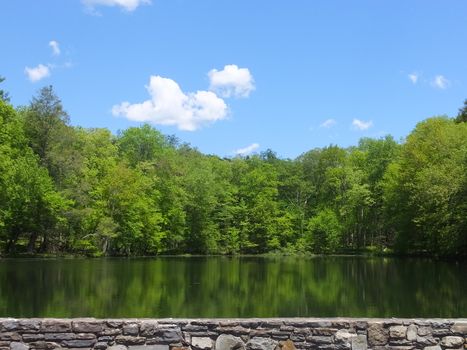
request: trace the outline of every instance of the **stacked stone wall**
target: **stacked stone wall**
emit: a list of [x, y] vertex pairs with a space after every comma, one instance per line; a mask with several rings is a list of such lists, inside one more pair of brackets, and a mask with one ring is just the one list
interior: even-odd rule
[[324, 319], [295, 318], [273, 319], [110, 319], [16, 319], [6, 318], [0, 320], [0, 350], [67, 349], [130, 350], [299, 350], [303, 349], [330, 350], [455, 350], [467, 350], [467, 319], [448, 320], [436, 319], [431, 320], [423, 319], [344, 319], [336, 318]]

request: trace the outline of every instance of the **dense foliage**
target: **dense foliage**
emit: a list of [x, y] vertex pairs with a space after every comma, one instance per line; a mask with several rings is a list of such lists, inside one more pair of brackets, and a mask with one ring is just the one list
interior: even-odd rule
[[4, 255], [23, 253], [69, 253], [93, 255], [146, 255], [175, 253], [220, 254], [283, 252], [331, 253], [366, 249], [439, 255], [465, 255], [467, 250], [467, 137], [466, 108], [461, 109], [458, 118], [436, 117], [420, 122], [403, 143], [399, 143], [389, 136], [379, 139], [363, 138], [357, 146], [344, 149], [336, 146], [310, 150], [293, 160], [278, 158], [272, 150], [248, 157], [223, 158], [203, 154], [172, 136], [166, 136], [148, 125], [129, 128], [114, 136], [106, 129], [86, 129], [71, 126], [60, 100], [51, 87], [44, 87], [28, 106], [15, 109], [8, 103], [8, 95], [2, 91], [0, 101], [0, 250]]

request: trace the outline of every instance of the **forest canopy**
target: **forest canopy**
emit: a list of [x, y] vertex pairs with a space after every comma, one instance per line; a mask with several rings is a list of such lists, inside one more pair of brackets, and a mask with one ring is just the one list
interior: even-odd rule
[[194, 254], [326, 253], [344, 253], [364, 250], [438, 256], [467, 255], [467, 101], [457, 117], [438, 116], [421, 121], [402, 143], [390, 136], [377, 139], [363, 138], [356, 146], [345, 148], [332, 145], [307, 151], [295, 159], [281, 159], [271, 149], [253, 156], [226, 158], [203, 154], [172, 136], [164, 135], [150, 125], [128, 128], [115, 135], [103, 128], [87, 129], [70, 125], [69, 117], [51, 86], [41, 89], [28, 106], [15, 108], [10, 104], [8, 94], [0, 89], [0, 255], [35, 254], [125, 255]]

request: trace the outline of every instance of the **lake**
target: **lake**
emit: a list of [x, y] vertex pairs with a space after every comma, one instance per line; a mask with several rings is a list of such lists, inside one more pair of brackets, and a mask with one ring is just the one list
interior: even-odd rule
[[310, 258], [288, 257], [275, 258], [253, 257], [165, 257], [132, 259], [118, 258], [84, 259], [0, 259], [0, 317], [70, 317], [89, 316], [106, 318], [119, 317], [320, 317], [326, 316], [367, 317], [465, 317], [467, 313], [467, 263], [433, 261], [426, 259], [368, 257], [316, 257]]

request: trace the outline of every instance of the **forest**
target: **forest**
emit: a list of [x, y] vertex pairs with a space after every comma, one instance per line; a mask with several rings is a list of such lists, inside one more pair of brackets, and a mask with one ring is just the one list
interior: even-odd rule
[[467, 99], [456, 118], [437, 116], [419, 122], [405, 140], [397, 141], [391, 135], [378, 139], [362, 138], [356, 146], [344, 148], [335, 145], [306, 151], [295, 159], [282, 159], [272, 150], [245, 157], [221, 157], [204, 154], [173, 136], [164, 135], [150, 125], [129, 128], [114, 135], [107, 129], [72, 126], [65, 109], [52, 87], [41, 88], [28, 105], [14, 108], [6, 92], [0, 89], [0, 256], [36, 255], [139, 256], [170, 254], [262, 254], [269, 253], [292, 254], [333, 254], [367, 252], [440, 256], [467, 256]]

